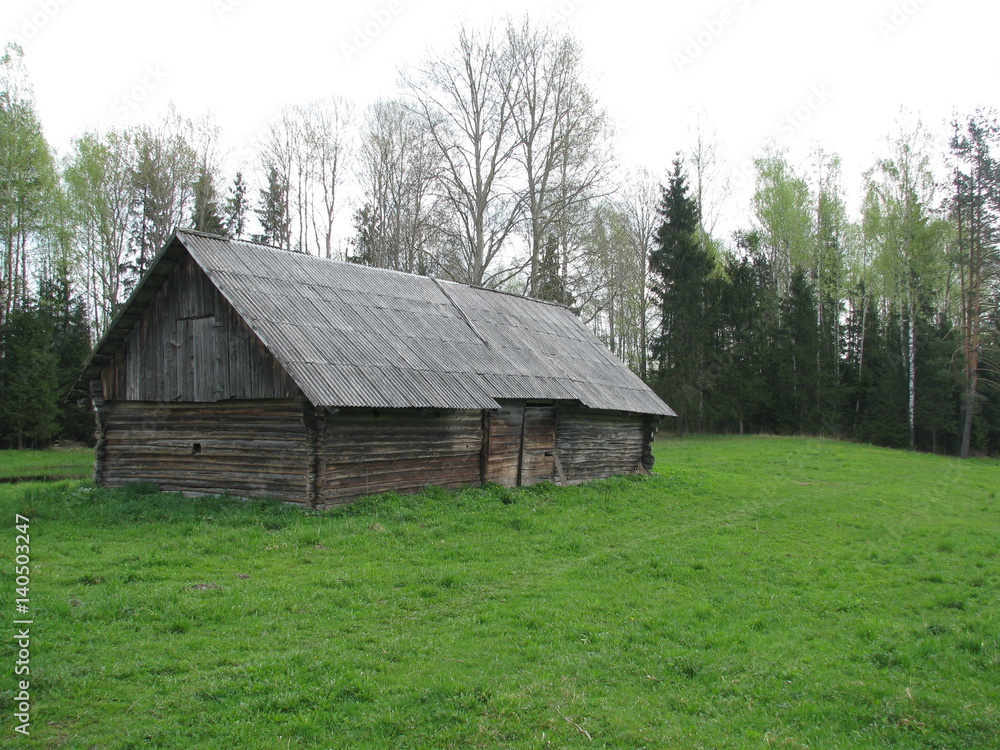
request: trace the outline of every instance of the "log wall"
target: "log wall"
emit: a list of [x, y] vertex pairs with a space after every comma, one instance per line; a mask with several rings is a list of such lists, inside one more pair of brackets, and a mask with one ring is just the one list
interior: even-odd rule
[[331, 507], [358, 496], [392, 490], [402, 493], [417, 492], [427, 486], [438, 486], [451, 489], [480, 485], [482, 474], [483, 419], [480, 411], [467, 411], [400, 409], [375, 411], [368, 409], [344, 409], [325, 417], [316, 465], [317, 507]]
[[620, 474], [633, 473], [648, 460], [650, 469], [652, 465], [651, 456], [645, 446], [650, 431], [647, 424], [648, 420], [641, 415], [591, 410], [581, 406], [560, 406], [556, 438], [556, 449], [567, 483], [575, 483]]
[[303, 421], [303, 405], [297, 400], [278, 401], [232, 401], [215, 404], [172, 404], [126, 401], [109, 402], [104, 422], [103, 455], [100, 468], [101, 479], [106, 486], [116, 487], [132, 481], [147, 481], [157, 484], [161, 490], [203, 494], [230, 494], [243, 497], [274, 497], [293, 502], [309, 503], [308, 480], [310, 464], [310, 447]]
[[278, 363], [253, 334], [190, 256], [185, 256], [144, 312], [103, 374], [104, 397], [109, 401], [214, 402], [229, 399], [274, 399], [299, 397], [300, 392]]
[[165, 491], [275, 498], [324, 508], [338, 505], [358, 496], [392, 490], [403, 493], [416, 492], [431, 485], [454, 489], [482, 484], [483, 479], [508, 486], [528, 485], [547, 480], [573, 483], [651, 468], [649, 445], [652, 433], [650, 420], [640, 415], [595, 411], [573, 405], [547, 406], [510, 402], [499, 412], [399, 409], [346, 409], [331, 413], [297, 399], [178, 404], [131, 401], [106, 402], [99, 411], [99, 457], [94, 478], [112, 488], [133, 481], [150, 481]]

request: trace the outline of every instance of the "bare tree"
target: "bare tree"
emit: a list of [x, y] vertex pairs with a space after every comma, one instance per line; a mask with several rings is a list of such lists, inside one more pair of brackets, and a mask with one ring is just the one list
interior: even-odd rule
[[660, 222], [660, 216], [657, 209], [660, 201], [660, 187], [649, 171], [643, 169], [629, 176], [623, 188], [618, 194], [615, 203], [622, 240], [625, 244], [629, 264], [632, 269], [632, 284], [629, 291], [633, 298], [633, 306], [637, 314], [633, 324], [638, 331], [638, 342], [637, 371], [644, 381], [648, 377], [648, 333], [652, 308], [648, 293], [649, 256], [653, 249], [654, 235]]
[[719, 153], [717, 134], [714, 128], [710, 129], [703, 123], [702, 112], [697, 112], [694, 126], [689, 127], [687, 155], [687, 161], [691, 171], [694, 196], [698, 206], [700, 219], [699, 238], [703, 248], [707, 248], [712, 239], [725, 202], [731, 194], [733, 188], [726, 176], [723, 161]]
[[353, 117], [352, 105], [338, 97], [328, 97], [303, 106], [287, 106], [270, 126], [259, 155], [262, 172], [262, 193], [266, 195], [261, 211], [273, 213], [280, 206], [280, 212], [287, 213], [287, 219], [275, 223], [283, 228], [282, 237], [269, 238], [280, 247], [330, 258], [333, 254], [334, 228], [338, 191], [344, 177], [344, 165], [349, 152], [349, 133]]
[[514, 166], [513, 157], [519, 144], [514, 121], [515, 104], [521, 93], [511, 87], [511, 62], [509, 49], [497, 44], [490, 31], [474, 32], [462, 27], [454, 47], [446, 54], [430, 57], [414, 75], [404, 75], [404, 84], [410, 95], [410, 107], [420, 116], [443, 160], [443, 176], [439, 183], [440, 195], [453, 219], [444, 226], [450, 258], [445, 257], [445, 271], [458, 280], [481, 285], [493, 280], [491, 270], [521, 215], [521, 199], [508, 180]]
[[432, 248], [443, 220], [440, 202], [435, 192], [436, 181], [441, 178], [442, 158], [423, 120], [399, 100], [380, 100], [369, 106], [359, 154], [359, 178], [364, 190], [364, 205], [355, 216], [359, 231], [357, 259], [363, 263], [415, 273], [429, 273], [436, 264]]
[[510, 88], [517, 91], [513, 121], [518, 141], [517, 158], [521, 166], [530, 258], [529, 291], [533, 296], [539, 293], [543, 247], [554, 237], [560, 240], [565, 254], [566, 225], [578, 208], [597, 197], [599, 182], [610, 169], [611, 153], [607, 148], [609, 132], [608, 120], [583, 80], [582, 52], [577, 42], [568, 36], [558, 36], [551, 28], [535, 26], [526, 18], [518, 25], [508, 24], [507, 31], [512, 82]]
[[306, 108], [303, 114], [303, 132], [308, 189], [313, 195], [314, 206], [311, 212], [310, 221], [317, 254], [330, 259], [333, 255], [333, 229], [337, 205], [336, 201], [338, 190], [343, 178], [345, 162], [349, 155], [349, 131], [353, 121], [353, 107], [340, 97], [332, 97], [314, 102]]

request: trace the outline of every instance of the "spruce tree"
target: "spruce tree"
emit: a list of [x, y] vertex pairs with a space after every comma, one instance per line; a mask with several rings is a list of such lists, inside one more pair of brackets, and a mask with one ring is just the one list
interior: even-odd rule
[[203, 166], [199, 168], [198, 176], [194, 184], [194, 204], [191, 224], [193, 229], [211, 234], [222, 236], [228, 236], [226, 224], [220, 214], [218, 197], [212, 176], [207, 167]]
[[290, 232], [291, 222], [288, 199], [288, 185], [276, 167], [272, 166], [268, 169], [267, 184], [260, 192], [260, 200], [256, 213], [263, 232], [254, 236], [254, 241], [287, 250], [290, 249]]
[[249, 204], [246, 185], [241, 171], [237, 171], [235, 178], [225, 205], [225, 217], [226, 233], [231, 239], [243, 239], [246, 228], [246, 215]]
[[57, 365], [43, 317], [34, 302], [27, 302], [13, 309], [0, 330], [0, 344], [5, 356], [0, 361], [0, 393], [4, 394], [0, 402], [0, 442], [14, 448], [40, 447], [53, 438], [58, 430], [58, 384]]
[[710, 381], [708, 377], [712, 334], [709, 278], [713, 269], [712, 258], [699, 240], [700, 221], [696, 202], [688, 193], [687, 182], [681, 160], [677, 158], [667, 187], [663, 191], [659, 212], [663, 220], [656, 234], [655, 245], [650, 257], [652, 290], [660, 316], [660, 329], [652, 343], [652, 353], [657, 367], [660, 390], [678, 413], [678, 430], [704, 426], [705, 394]]

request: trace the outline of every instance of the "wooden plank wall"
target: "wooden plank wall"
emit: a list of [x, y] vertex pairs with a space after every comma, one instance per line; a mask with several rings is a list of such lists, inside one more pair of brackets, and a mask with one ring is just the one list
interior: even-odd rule
[[634, 473], [643, 460], [645, 439], [647, 434], [646, 420], [642, 415], [591, 410], [581, 406], [559, 406], [556, 447], [567, 482], [579, 482], [606, 477], [616, 474]]
[[486, 459], [485, 481], [494, 483], [507, 487], [516, 487], [518, 482], [519, 458], [524, 407], [523, 402], [500, 402], [502, 410], [490, 412], [487, 419], [489, 433], [488, 448]]
[[402, 493], [417, 492], [427, 486], [439, 486], [451, 489], [477, 485], [481, 482], [482, 415], [480, 411], [467, 411], [399, 409], [375, 411], [368, 409], [345, 409], [325, 417], [316, 471], [317, 507], [332, 507], [353, 497], [392, 490]]
[[215, 402], [227, 399], [261, 399], [294, 398], [300, 395], [299, 390], [273, 357], [253, 334], [190, 256], [185, 255], [180, 264], [144, 312], [103, 376], [105, 398], [109, 401]]
[[216, 404], [172, 404], [126, 401], [110, 402], [105, 420], [104, 451], [102, 474], [104, 485], [115, 487], [134, 481], [148, 481], [159, 485], [162, 490], [204, 494], [228, 493], [243, 497], [274, 497], [293, 502], [309, 503], [307, 482], [310, 453], [301, 402], [297, 400], [240, 402], [232, 401]]

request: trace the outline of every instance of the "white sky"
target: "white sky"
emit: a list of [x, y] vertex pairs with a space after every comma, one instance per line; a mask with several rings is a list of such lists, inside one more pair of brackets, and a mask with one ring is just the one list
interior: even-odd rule
[[[598, 93], [617, 126], [617, 149], [624, 165], [642, 165], [663, 180], [676, 150], [684, 148], [697, 111], [715, 131], [730, 163], [738, 170], [771, 138], [804, 167], [813, 144], [842, 155], [844, 185], [853, 197], [903, 105], [917, 112], [946, 141], [948, 119], [980, 105], [997, 105], [1000, 56], [996, 43], [1000, 6], [986, 0], [853, 0], [722, 0], [705, 3], [569, 0], [463, 3], [452, 0], [356, 0], [352, 2], [288, 0], [4, 0], [0, 16], [0, 39], [21, 42], [46, 136], [59, 153], [67, 153], [72, 137], [103, 125], [123, 126], [158, 114], [170, 100], [189, 118], [213, 112], [233, 166], [282, 105], [338, 93], [357, 103], [359, 112], [372, 98], [395, 93], [398, 67], [419, 61], [429, 48], [449, 43], [460, 20], [479, 23], [504, 13], [560, 23], [581, 41]], [[750, 181], [737, 177], [737, 189], [725, 206], [722, 229], [749, 226]]]

